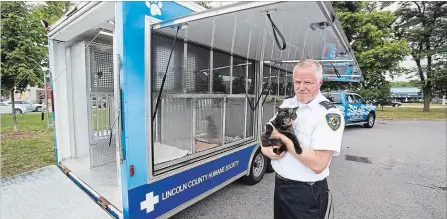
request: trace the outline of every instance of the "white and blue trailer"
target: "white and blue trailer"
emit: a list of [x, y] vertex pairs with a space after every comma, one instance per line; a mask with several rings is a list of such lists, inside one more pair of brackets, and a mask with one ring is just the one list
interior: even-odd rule
[[191, 2], [82, 2], [49, 28], [48, 35], [54, 112], [55, 146], [57, 165], [62, 171], [112, 217], [128, 219], [149, 218], [168, 218], [241, 177], [249, 184], [255, 184], [262, 179], [269, 162], [260, 152], [260, 136], [264, 123], [274, 115], [276, 108], [286, 96], [293, 95], [292, 70], [296, 61], [308, 58], [320, 60], [324, 67], [324, 79], [351, 82], [359, 82], [362, 76], [354, 55], [330, 2], [242, 2], [208, 10]]

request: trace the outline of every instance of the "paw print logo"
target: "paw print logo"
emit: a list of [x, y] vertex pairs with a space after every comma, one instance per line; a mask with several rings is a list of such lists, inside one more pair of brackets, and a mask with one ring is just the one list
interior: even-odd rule
[[146, 4], [147, 6], [150, 10], [151, 15], [154, 16], [161, 16], [162, 12], [161, 14], [161, 9], [163, 6], [161, 1], [146, 1]]

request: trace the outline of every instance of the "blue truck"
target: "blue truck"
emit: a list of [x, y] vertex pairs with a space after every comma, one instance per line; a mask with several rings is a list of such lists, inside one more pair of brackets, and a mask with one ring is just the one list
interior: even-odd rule
[[376, 107], [369, 102], [364, 100], [360, 95], [354, 92], [346, 91], [332, 91], [323, 93], [333, 104], [340, 109], [344, 116], [346, 125], [362, 124], [366, 128], [371, 128], [374, 126], [376, 118]]

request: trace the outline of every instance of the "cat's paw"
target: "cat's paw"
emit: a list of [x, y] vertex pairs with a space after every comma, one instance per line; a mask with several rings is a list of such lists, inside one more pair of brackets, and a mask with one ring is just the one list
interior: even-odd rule
[[301, 154], [303, 151], [301, 147], [300, 146], [296, 146], [295, 144], [295, 151], [297, 154]]

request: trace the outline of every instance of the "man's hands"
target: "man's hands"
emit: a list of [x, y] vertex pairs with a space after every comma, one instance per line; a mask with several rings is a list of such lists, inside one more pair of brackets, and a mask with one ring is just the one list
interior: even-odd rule
[[264, 155], [268, 157], [272, 160], [280, 159], [284, 156], [286, 152], [285, 151], [283, 152], [279, 155], [278, 155], [275, 153], [273, 151], [274, 148], [278, 148], [278, 146], [266, 147], [261, 146], [261, 151]]
[[[278, 148], [280, 147], [275, 145], [271, 147], [262, 147], [261, 145], [261, 151], [264, 155], [268, 157], [272, 160], [280, 159], [283, 158], [286, 152], [285, 151], [283, 152], [279, 155], [273, 152], [273, 149]], [[270, 138], [275, 139], [280, 139], [282, 142], [282, 139], [287, 136], [285, 136], [277, 131], [272, 125], [273, 129], [273, 130]]]

